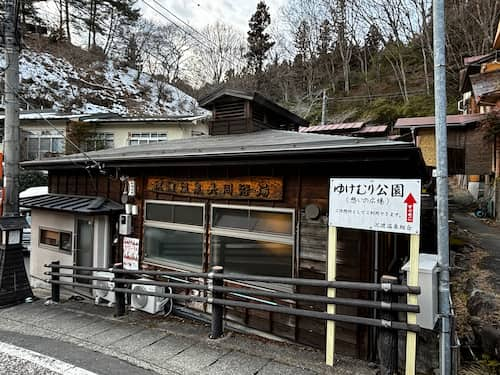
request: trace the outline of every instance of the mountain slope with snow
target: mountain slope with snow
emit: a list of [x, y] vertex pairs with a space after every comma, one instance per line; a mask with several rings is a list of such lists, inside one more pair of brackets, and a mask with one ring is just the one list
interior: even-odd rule
[[[24, 49], [21, 54], [20, 61], [20, 105], [25, 108], [27, 101], [31, 108], [50, 108], [58, 111], [80, 113], [112, 112], [124, 115], [170, 116], [179, 115], [193, 115], [202, 114], [206, 112], [198, 106], [197, 101], [182, 91], [145, 73], [138, 74], [136, 70], [126, 67], [119, 67], [111, 59], [104, 62], [96, 61], [85, 68], [73, 66], [68, 60], [47, 53]], [[5, 60], [4, 51], [0, 49], [0, 67], [5, 68]], [[0, 91], [4, 88], [2, 83]]]

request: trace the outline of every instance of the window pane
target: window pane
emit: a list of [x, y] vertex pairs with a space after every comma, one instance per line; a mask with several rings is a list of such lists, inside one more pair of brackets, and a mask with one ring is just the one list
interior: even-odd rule
[[203, 207], [197, 206], [190, 206], [174, 205], [174, 219], [175, 223], [202, 226], [203, 224]]
[[151, 220], [174, 223], [202, 226], [203, 224], [203, 207], [197, 206], [174, 205], [170, 204], [152, 203], [148, 203], [146, 206], [146, 219]]
[[292, 215], [287, 213], [271, 212], [258, 211], [252, 210], [254, 211], [250, 211], [250, 231], [269, 233], [284, 234], [293, 235], [293, 230]]
[[152, 203], [146, 203], [146, 220], [150, 220], [168, 222], [173, 222], [173, 207], [172, 205]]
[[273, 212], [269, 212], [254, 210], [250, 210], [223, 208], [214, 208], [214, 227], [238, 229], [254, 232], [267, 233], [283, 235], [283, 234], [292, 235], [293, 231], [292, 214], [288, 213]]
[[61, 249], [71, 251], [72, 247], [71, 240], [71, 234], [69, 233], [61, 232], [60, 235], [60, 240], [61, 244], [60, 247]]
[[213, 208], [213, 227], [230, 228], [248, 230], [248, 211], [234, 209], [222, 208]]
[[179, 262], [195, 266], [199, 269], [202, 265], [203, 237], [202, 233], [193, 233], [149, 227], [146, 226], [144, 232], [146, 257], [160, 259], [166, 261], [172, 261]]
[[211, 243], [212, 258], [215, 251], [220, 251], [222, 261], [224, 268], [224, 272], [239, 273], [254, 275], [261, 275], [283, 277], [292, 277], [292, 246], [290, 245], [261, 241], [234, 238], [222, 236], [212, 236]]
[[42, 229], [40, 232], [40, 243], [49, 245], [54, 246], [59, 246], [59, 232], [47, 230]]
[[64, 139], [60, 138], [56, 138], [52, 139], [52, 152], [57, 153], [63, 153], [64, 151]]
[[44, 154], [45, 153], [50, 152], [50, 139], [48, 138], [41, 138], [40, 141], [40, 153]]

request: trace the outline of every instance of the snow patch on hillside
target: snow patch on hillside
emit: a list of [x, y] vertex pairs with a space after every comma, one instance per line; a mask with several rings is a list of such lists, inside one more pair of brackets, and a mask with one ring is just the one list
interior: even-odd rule
[[[50, 108], [58, 111], [80, 113], [95, 113], [110, 112], [127, 115], [169, 116], [180, 115], [198, 115], [207, 113], [204, 109], [200, 108], [196, 100], [182, 91], [173, 86], [157, 80], [145, 73], [141, 73], [139, 79], [137, 70], [129, 68], [118, 68], [110, 59], [106, 63], [96, 62], [87, 69], [76, 68], [66, 60], [59, 58], [47, 53], [40, 53], [29, 50], [23, 50], [20, 59], [20, 95], [29, 103], [31, 108]], [[5, 67], [5, 58], [3, 53], [0, 49], [0, 67]]]

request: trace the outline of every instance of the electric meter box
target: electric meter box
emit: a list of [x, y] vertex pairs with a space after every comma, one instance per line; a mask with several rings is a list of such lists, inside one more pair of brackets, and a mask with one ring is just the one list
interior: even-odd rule
[[[417, 324], [422, 328], [431, 330], [433, 329], [438, 318], [438, 294], [437, 255], [421, 253], [419, 257], [419, 271], [418, 284], [421, 290], [421, 294], [417, 296], [417, 300], [420, 307], [420, 313], [417, 314]], [[402, 271], [409, 272], [409, 262], [402, 267]]]
[[119, 218], [119, 234], [122, 235], [130, 235], [132, 232], [132, 216], [128, 214], [121, 214]]

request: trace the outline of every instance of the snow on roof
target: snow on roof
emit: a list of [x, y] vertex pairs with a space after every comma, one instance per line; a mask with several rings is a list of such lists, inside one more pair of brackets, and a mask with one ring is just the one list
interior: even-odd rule
[[[46, 112], [42, 111], [38, 112], [32, 111], [27, 112], [20, 112], [19, 116], [20, 120], [46, 120], [65, 119], [78, 118], [83, 116], [80, 114], [73, 114], [53, 112]], [[0, 120], [5, 120], [5, 113], [0, 113]]]
[[86, 122], [93, 123], [109, 123], [132, 122], [188, 122], [204, 119], [210, 116], [207, 114], [202, 115], [194, 116], [187, 115], [156, 117], [115, 117], [101, 118], [97, 117], [89, 118], [84, 118], [80, 121]]
[[19, 198], [27, 198], [39, 196], [43, 195], [48, 194], [48, 186], [39, 186], [35, 187], [31, 187], [19, 193]]

